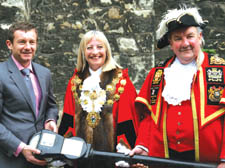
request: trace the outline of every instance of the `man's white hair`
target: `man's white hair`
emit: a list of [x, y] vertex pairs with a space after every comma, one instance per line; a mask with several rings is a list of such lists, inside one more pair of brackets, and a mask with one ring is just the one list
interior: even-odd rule
[[198, 8], [194, 7], [190, 8], [187, 8], [184, 4], [180, 9], [176, 9], [168, 10], [163, 16], [163, 18], [161, 22], [159, 23], [158, 28], [156, 32], [156, 39], [158, 40], [162, 38], [168, 31], [168, 27], [167, 26], [168, 22], [179, 19], [182, 16], [186, 14], [192, 15], [194, 18], [196, 22], [196, 23], [200, 25], [204, 23], [201, 16], [200, 15], [198, 11]]

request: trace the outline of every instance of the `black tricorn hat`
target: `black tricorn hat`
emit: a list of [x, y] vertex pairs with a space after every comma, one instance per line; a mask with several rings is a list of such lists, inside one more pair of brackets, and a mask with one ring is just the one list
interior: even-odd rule
[[[208, 22], [209, 21], [205, 21], [199, 20], [201, 21], [196, 21], [196, 18], [199, 19], [200, 18], [201, 20], [201, 16], [200, 16], [197, 11], [198, 16], [196, 17], [194, 15], [195, 14], [196, 16], [196, 8], [191, 8], [195, 10], [195, 11], [193, 14], [185, 12], [179, 15], [178, 17], [166, 20], [164, 18], [164, 23], [160, 22], [161, 26], [157, 31], [159, 37], [159, 33], [161, 33], [161, 37], [158, 39], [157, 44], [157, 48], [160, 49], [168, 45], [169, 45], [168, 37], [170, 33], [176, 30], [181, 28], [193, 26], [202, 28], [203, 30], [206, 26]], [[159, 30], [162, 29], [163, 26], [165, 26], [164, 31]], [[178, 11], [177, 13], [179, 13]]]

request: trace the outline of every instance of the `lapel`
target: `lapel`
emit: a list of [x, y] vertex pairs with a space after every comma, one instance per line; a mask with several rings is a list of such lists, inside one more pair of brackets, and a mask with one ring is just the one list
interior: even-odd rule
[[11, 57], [8, 60], [8, 69], [10, 73], [10, 77], [15, 83], [18, 88], [22, 94], [24, 98], [27, 102], [33, 112], [33, 113], [35, 117], [35, 110], [32, 104], [30, 95], [25, 83], [24, 78], [23, 80], [23, 76], [19, 70], [16, 65], [13, 61]]

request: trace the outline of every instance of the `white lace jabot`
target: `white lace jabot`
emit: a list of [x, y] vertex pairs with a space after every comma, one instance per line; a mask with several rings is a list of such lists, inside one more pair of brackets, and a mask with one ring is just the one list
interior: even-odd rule
[[84, 80], [82, 90], [90, 90], [88, 91], [99, 90], [100, 88], [99, 84], [100, 82], [100, 75], [102, 71], [102, 68], [97, 69], [99, 70], [94, 71], [89, 68], [89, 71], [91, 75]]
[[100, 75], [102, 71], [102, 68], [100, 68], [96, 71], [94, 71], [89, 68], [90, 73], [91, 75], [84, 80], [81, 93], [80, 99], [82, 108], [89, 113], [89, 112], [93, 112], [100, 113], [104, 104], [106, 101], [106, 95], [105, 91], [101, 88], [99, 84], [100, 82]]
[[166, 83], [164, 89], [162, 93], [163, 98], [169, 103], [167, 104], [178, 105], [183, 101], [190, 100], [191, 86], [194, 74], [197, 72], [197, 67], [196, 62], [195, 60], [188, 64], [181, 64], [177, 57], [170, 67], [165, 68], [164, 72], [165, 78]]

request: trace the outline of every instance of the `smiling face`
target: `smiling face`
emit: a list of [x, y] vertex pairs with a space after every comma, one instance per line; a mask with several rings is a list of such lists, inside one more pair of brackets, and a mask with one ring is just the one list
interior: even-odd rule
[[90, 68], [95, 71], [104, 65], [106, 58], [106, 48], [103, 42], [94, 37], [87, 43], [85, 50], [85, 58], [88, 63]]
[[17, 30], [14, 32], [14, 36], [13, 43], [9, 40], [6, 41], [6, 43], [9, 49], [11, 50], [12, 54], [14, 57], [22, 66], [27, 67], [30, 63], [35, 54], [35, 53], [37, 49], [37, 34], [35, 30], [36, 29], [34, 29], [27, 31]]
[[170, 39], [169, 40], [171, 48], [179, 60], [182, 64], [187, 64], [191, 62], [195, 59], [196, 59], [201, 49], [201, 42], [202, 34], [198, 32], [197, 28], [192, 26], [193, 27], [190, 27], [179, 29], [171, 33]]

